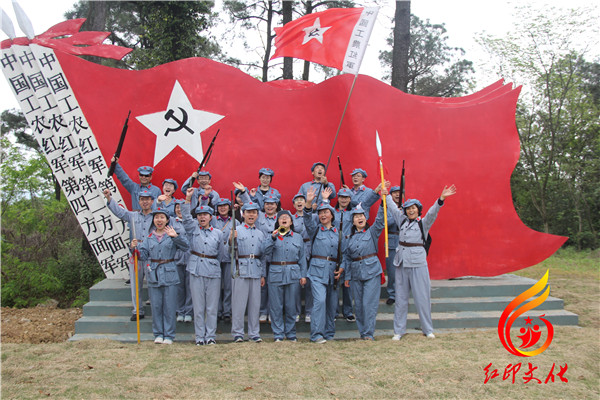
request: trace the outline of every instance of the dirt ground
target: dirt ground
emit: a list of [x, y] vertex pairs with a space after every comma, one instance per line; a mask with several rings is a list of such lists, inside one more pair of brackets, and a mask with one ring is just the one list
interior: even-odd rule
[[1, 343], [30, 343], [34, 344], [63, 342], [70, 338], [74, 333], [75, 329], [75, 321], [82, 316], [82, 309], [78, 308], [64, 309], [57, 308], [53, 301], [33, 308], [18, 309], [5, 307], [1, 307]]

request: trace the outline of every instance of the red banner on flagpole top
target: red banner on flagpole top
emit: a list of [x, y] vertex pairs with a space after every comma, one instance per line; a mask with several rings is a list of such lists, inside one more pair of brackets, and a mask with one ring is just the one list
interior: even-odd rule
[[275, 28], [276, 35], [275, 42], [276, 50], [271, 59], [279, 57], [294, 57], [336, 68], [345, 72], [357, 74], [378, 12], [378, 7], [372, 8], [358, 8], [332, 9], [307, 15], [288, 23], [282, 27]]

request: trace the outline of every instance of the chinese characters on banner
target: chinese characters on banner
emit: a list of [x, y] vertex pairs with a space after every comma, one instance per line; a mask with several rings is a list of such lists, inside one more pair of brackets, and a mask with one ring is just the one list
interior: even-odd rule
[[111, 213], [106, 206], [102, 191], [106, 188], [110, 189], [115, 200], [122, 205], [123, 201], [112, 179], [106, 177], [107, 167], [94, 136], [79, 106], [74, 94], [53, 50], [36, 44], [22, 45], [13, 45], [2, 50], [0, 59], [3, 72], [21, 107], [24, 114], [66, 197], [107, 277], [112, 278], [123, 278], [127, 276], [129, 252], [126, 240], [128, 236], [128, 227]]

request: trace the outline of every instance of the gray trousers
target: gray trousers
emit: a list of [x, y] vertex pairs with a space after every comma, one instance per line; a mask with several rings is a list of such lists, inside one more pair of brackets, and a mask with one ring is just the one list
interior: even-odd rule
[[232, 280], [232, 328], [231, 332], [233, 337], [244, 337], [244, 317], [247, 307], [248, 323], [248, 338], [255, 338], [260, 336], [259, 329], [259, 318], [261, 295], [260, 278], [243, 278], [239, 277]]
[[[232, 309], [232, 263], [221, 263], [221, 281], [223, 290], [221, 298], [219, 302], [218, 316], [221, 317], [227, 316], [231, 317]], [[233, 264], [235, 265], [235, 260]]]
[[190, 283], [190, 278], [191, 274], [186, 270], [186, 265], [179, 265], [178, 263], [177, 268], [180, 282], [177, 286], [177, 314], [183, 316], [191, 316], [193, 312], [192, 300], [191, 296]]
[[375, 329], [381, 286], [381, 278], [379, 274], [367, 280], [351, 280], [350, 283], [355, 304], [356, 322], [361, 338], [369, 337], [373, 339]]
[[396, 297], [394, 316], [394, 334], [404, 335], [406, 332], [406, 327], [409, 297], [411, 290], [420, 321], [422, 333], [426, 335], [433, 332], [433, 328], [431, 314], [431, 286], [429, 274], [427, 267], [410, 268], [400, 267], [396, 267], [395, 293]]
[[[146, 260], [138, 260], [138, 282], [139, 300], [140, 308], [139, 315], [145, 315], [144, 304], [144, 300], [142, 296], [143, 288], [143, 282], [145, 274], [145, 268]], [[130, 287], [131, 291], [132, 301], [132, 314], [135, 315], [136, 313], [136, 288], [134, 274], [135, 276], [134, 265], [132, 261], [129, 266]]]
[[215, 339], [216, 335], [218, 306], [220, 294], [220, 278], [214, 278], [202, 277], [190, 275], [190, 285], [194, 314], [194, 320], [195, 338], [196, 342], [206, 341], [210, 339]]
[[160, 337], [173, 340], [175, 336], [176, 318], [176, 311], [177, 289], [176, 285], [169, 285], [171, 286], [151, 287], [147, 288], [151, 294], [152, 302], [151, 301], [152, 317], [152, 326], [154, 337]]
[[387, 291], [389, 299], [395, 299], [395, 282], [396, 268], [393, 263], [395, 257], [396, 251], [395, 249], [389, 249], [388, 252], [389, 256], [386, 259], [387, 284]]

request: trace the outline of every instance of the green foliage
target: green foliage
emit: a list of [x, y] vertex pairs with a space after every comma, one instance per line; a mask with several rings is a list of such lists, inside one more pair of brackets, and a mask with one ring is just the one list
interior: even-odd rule
[[[111, 32], [108, 41], [116, 45], [132, 48], [132, 52], [121, 61], [102, 60], [102, 64], [131, 69], [145, 69], [177, 60], [192, 57], [218, 57], [221, 51], [217, 42], [206, 33], [213, 23], [215, 16], [211, 11], [215, 3], [208, 1], [107, 1], [107, 8], [105, 30]], [[65, 13], [65, 18], [86, 18], [90, 4], [86, 1], [80, 1], [74, 5], [74, 9]]]
[[3, 306], [11, 306], [22, 307], [33, 306], [50, 298], [58, 300], [61, 306], [71, 306], [75, 300], [78, 306], [83, 299], [87, 300], [87, 289], [104, 275], [96, 259], [82, 249], [82, 243], [85, 239], [79, 225], [66, 201], [57, 201], [53, 199], [39, 199], [33, 207], [27, 199], [12, 203], [3, 208], [3, 218], [1, 243], [2, 269], [2, 288], [1, 293]]
[[38, 199], [51, 193], [52, 183], [52, 173], [45, 159], [39, 152], [36, 147], [31, 144], [31, 140], [37, 144], [27, 129], [27, 124], [22, 114], [11, 110], [5, 110], [1, 115], [0, 125], [1, 129], [0, 144], [0, 175], [2, 179], [0, 183], [2, 211], [3, 216], [8, 205], [20, 200], [27, 199], [33, 207]]
[[568, 244], [581, 248], [597, 248], [600, 244], [600, 134], [600, 105], [599, 101], [600, 83], [600, 64], [587, 62], [572, 41], [573, 37], [586, 37], [594, 24], [583, 10], [533, 9], [524, 7], [519, 9], [520, 22], [507, 38], [482, 37], [480, 41], [494, 58], [496, 67], [502, 75], [525, 85], [517, 111], [516, 118], [521, 144], [521, 158], [512, 176], [514, 205], [523, 221], [531, 227], [545, 232], [569, 236]]
[[27, 139], [36, 140], [31, 135], [22, 114], [11, 111], [2, 112], [1, 130], [0, 173], [3, 178], [0, 182], [2, 211], [1, 246], [2, 270], [1, 293], [2, 305], [21, 307], [33, 306], [50, 298], [57, 299], [62, 306], [69, 306], [76, 300], [87, 299], [87, 290], [95, 281], [103, 276], [103, 272], [94, 257], [82, 249], [82, 244], [85, 239], [77, 221], [67, 202], [54, 200], [53, 184], [51, 171], [44, 158]]
[[[408, 70], [408, 93], [426, 96], [451, 97], [459, 96], [468, 92], [473, 87], [473, 78], [470, 76], [474, 71], [472, 62], [461, 58], [465, 53], [462, 48], [450, 47], [447, 43], [448, 38], [444, 24], [431, 24], [429, 20], [424, 21], [411, 14], [410, 39]], [[380, 51], [379, 59], [382, 65], [390, 70], [392, 65], [392, 50]], [[393, 31], [387, 39], [388, 46], [393, 46]], [[382, 80], [390, 80], [391, 74], [384, 76]]]

